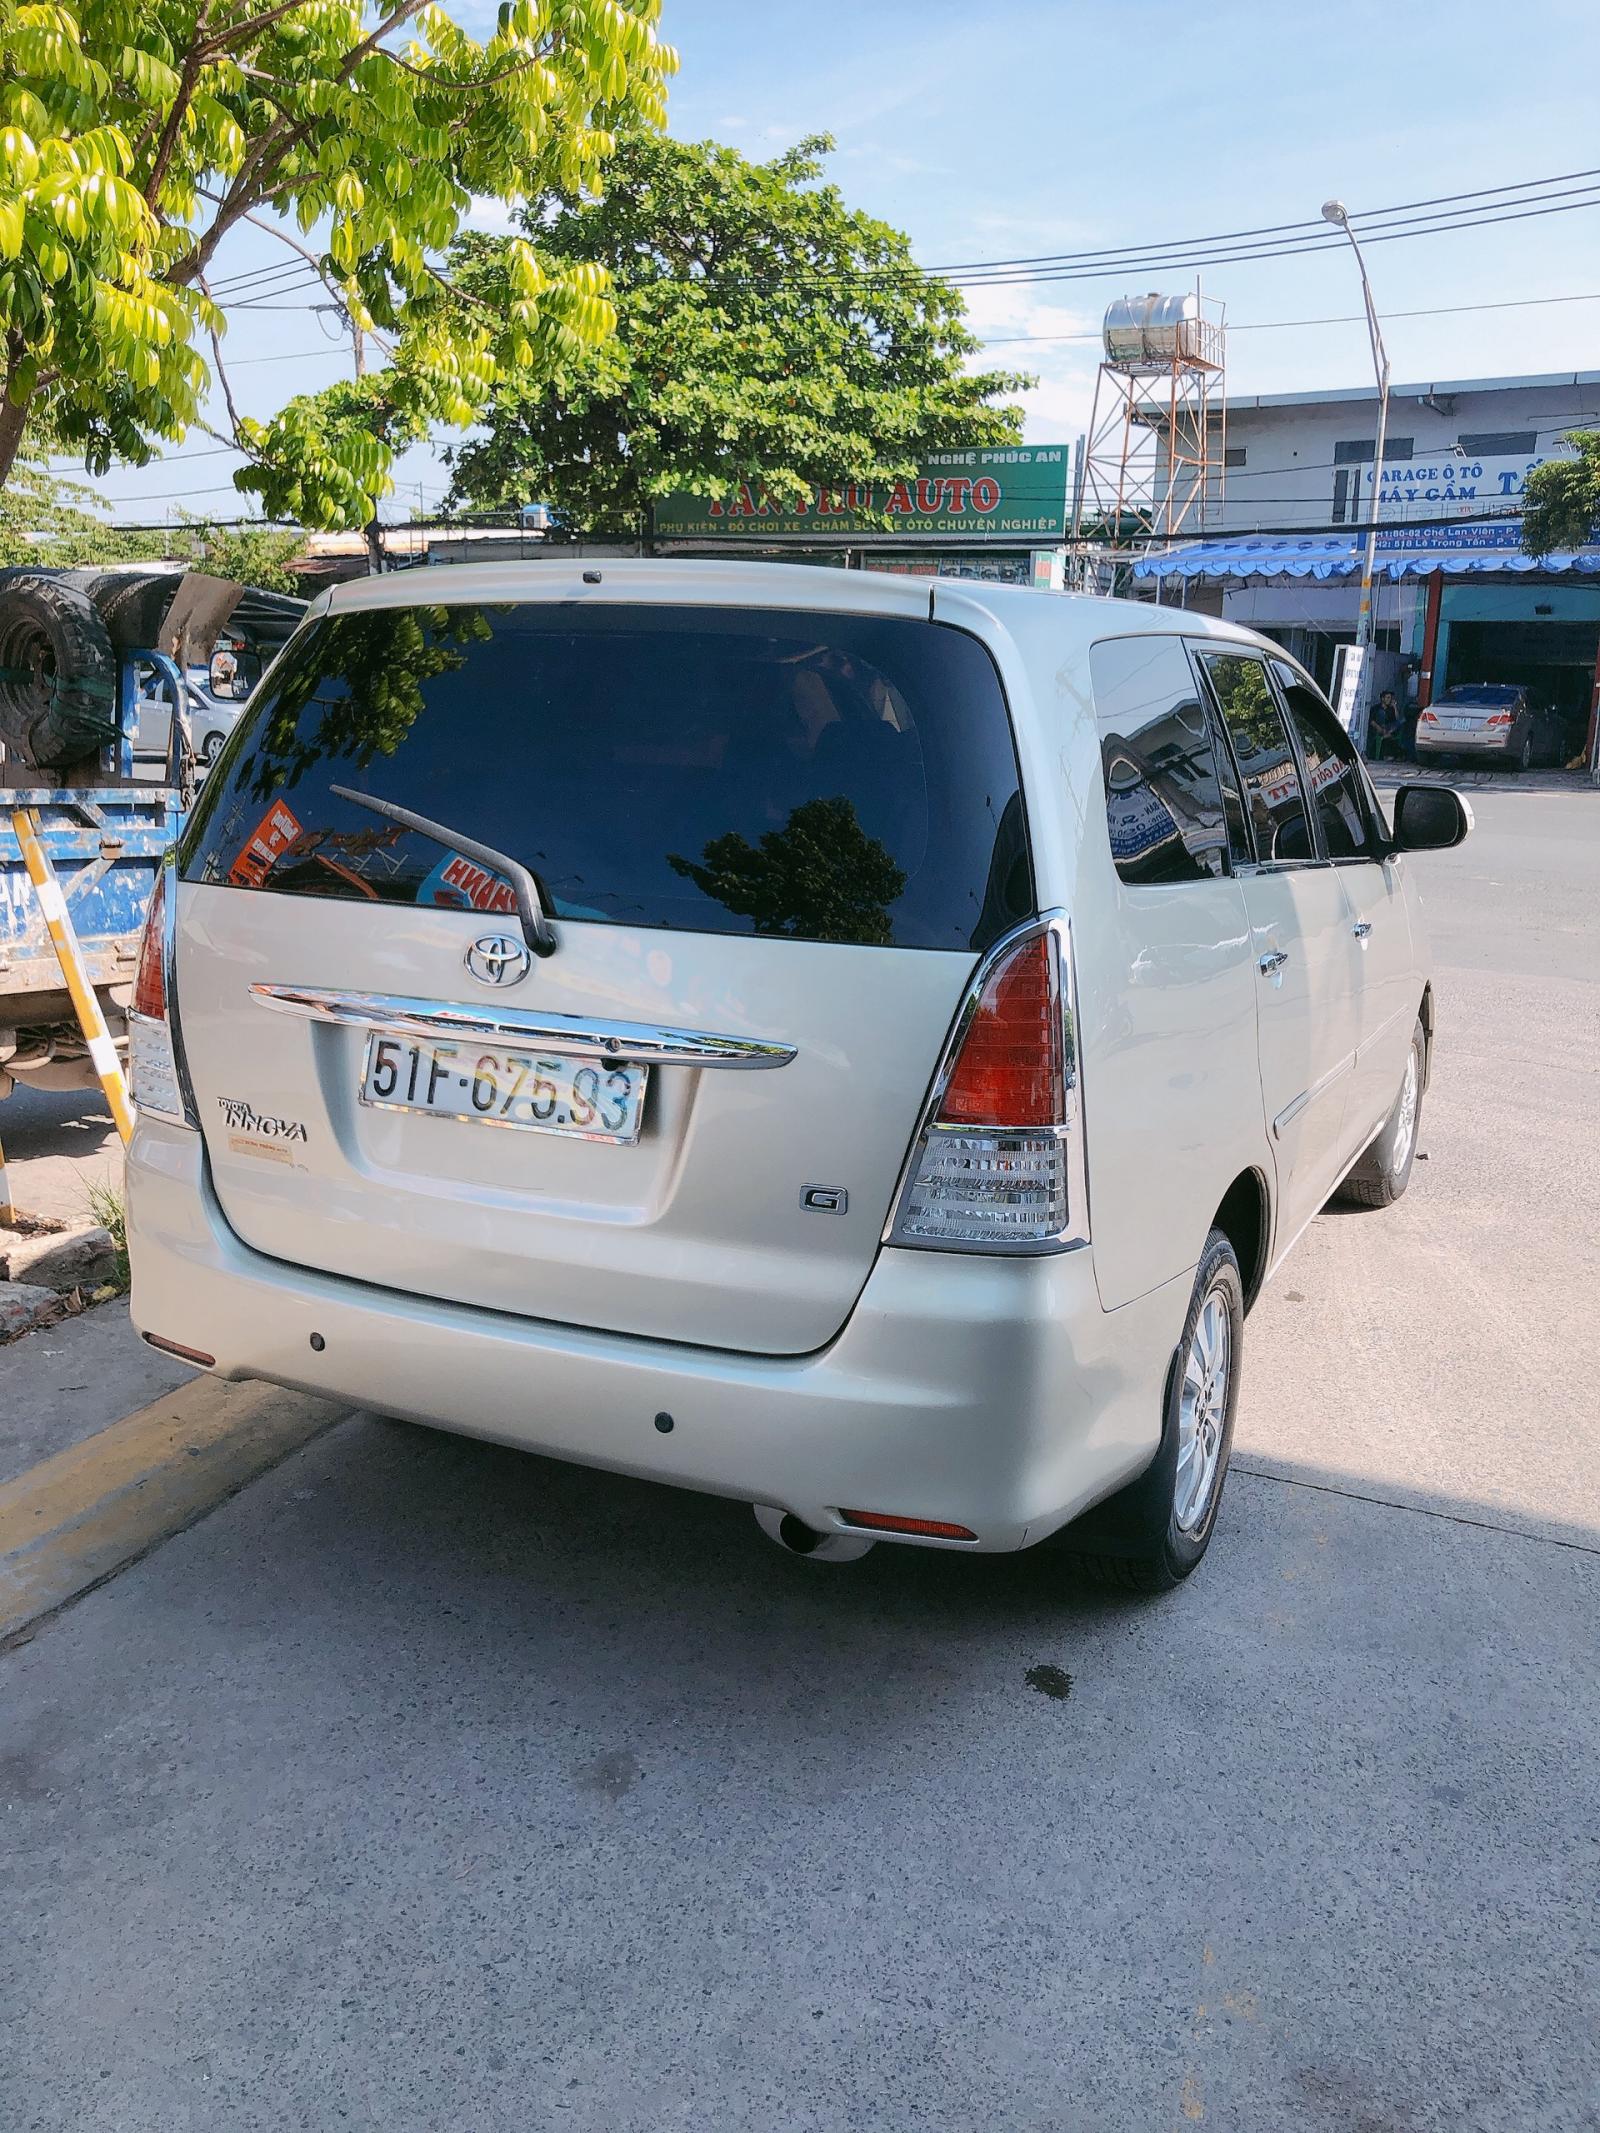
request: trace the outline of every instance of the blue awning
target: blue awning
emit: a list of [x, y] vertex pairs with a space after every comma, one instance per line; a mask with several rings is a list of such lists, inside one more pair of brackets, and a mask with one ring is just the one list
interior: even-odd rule
[[[1170, 579], [1254, 582], [1300, 579], [1334, 584], [1360, 576], [1364, 546], [1363, 535], [1261, 536], [1193, 542], [1167, 552], [1143, 556], [1132, 565], [1134, 579], [1147, 582]], [[1556, 552], [1538, 560], [1521, 550], [1521, 519], [1487, 524], [1412, 529], [1401, 524], [1380, 531], [1376, 575], [1391, 582], [1426, 576], [1437, 570], [1449, 577], [1485, 574], [1582, 574], [1600, 577], [1600, 546]]]

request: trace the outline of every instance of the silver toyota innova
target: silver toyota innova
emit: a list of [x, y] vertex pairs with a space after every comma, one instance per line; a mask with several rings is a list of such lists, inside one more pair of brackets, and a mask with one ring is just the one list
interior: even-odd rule
[[1428, 956], [1406, 850], [1459, 843], [1471, 818], [1449, 790], [1402, 787], [1390, 826], [1324, 698], [1277, 646], [1231, 626], [1146, 605], [785, 564], [573, 560], [384, 576], [324, 595], [262, 682], [201, 795], [152, 908], [135, 994], [130, 1216], [134, 1317], [146, 1340], [232, 1379], [266, 1379], [445, 1428], [751, 1502], [766, 1530], [796, 1552], [841, 1558], [885, 1538], [951, 1550], [1011, 1550], [1053, 1538], [1063, 1562], [1132, 1586], [1170, 1586], [1196, 1565], [1212, 1534], [1229, 1455], [1246, 1309], [1331, 1193], [1381, 1207], [1406, 1188], [1434, 1039]]

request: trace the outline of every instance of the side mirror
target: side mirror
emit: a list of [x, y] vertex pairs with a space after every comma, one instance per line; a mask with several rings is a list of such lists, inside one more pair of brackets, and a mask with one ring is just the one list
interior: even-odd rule
[[1462, 843], [1475, 824], [1469, 803], [1452, 788], [1422, 784], [1403, 784], [1396, 790], [1393, 812], [1393, 844], [1396, 849], [1414, 851], [1450, 849]]

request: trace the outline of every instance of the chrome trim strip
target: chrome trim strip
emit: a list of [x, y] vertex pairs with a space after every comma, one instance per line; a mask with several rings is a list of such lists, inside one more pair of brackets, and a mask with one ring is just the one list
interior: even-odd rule
[[1398, 1022], [1408, 1018], [1414, 1022], [1418, 1012], [1408, 1004], [1403, 1004], [1400, 1008], [1391, 1013], [1358, 1048], [1357, 1059], [1362, 1061], [1379, 1045]]
[[1298, 1095], [1272, 1119], [1272, 1130], [1275, 1138], [1281, 1138], [1288, 1125], [1315, 1100], [1323, 1095], [1355, 1066], [1357, 1055], [1353, 1050], [1309, 1088]]
[[257, 1005], [304, 1019], [428, 1040], [461, 1037], [514, 1042], [560, 1050], [566, 1054], [637, 1063], [754, 1070], [780, 1068], [795, 1059], [796, 1047], [749, 1038], [507, 1008], [492, 1009], [401, 995], [334, 991], [317, 988], [256, 983], [248, 988]]
[[1281, 1138], [1286, 1128], [1307, 1106], [1311, 1099], [1311, 1092], [1307, 1090], [1302, 1092], [1287, 1105], [1273, 1118], [1272, 1129], [1275, 1138]]

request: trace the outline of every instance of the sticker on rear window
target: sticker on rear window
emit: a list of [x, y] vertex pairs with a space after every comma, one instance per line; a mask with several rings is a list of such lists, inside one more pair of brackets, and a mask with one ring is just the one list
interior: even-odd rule
[[260, 888], [275, 862], [301, 833], [301, 823], [287, 806], [279, 800], [270, 806], [246, 841], [229, 869], [228, 879], [234, 886]]
[[510, 883], [499, 873], [456, 853], [450, 853], [433, 868], [420, 884], [415, 900], [420, 904], [501, 913], [514, 913], [517, 908], [516, 895]]

